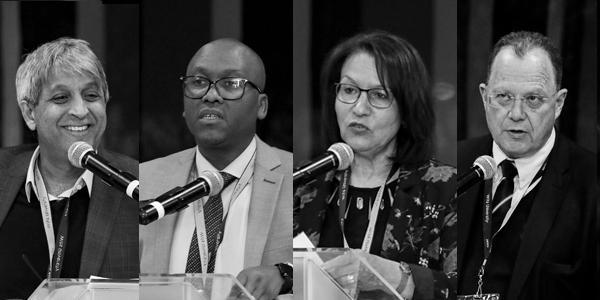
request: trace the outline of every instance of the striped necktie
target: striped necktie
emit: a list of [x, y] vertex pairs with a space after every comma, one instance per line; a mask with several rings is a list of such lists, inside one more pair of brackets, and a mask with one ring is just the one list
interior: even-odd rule
[[[214, 271], [216, 253], [224, 232], [223, 211], [223, 206], [220, 192], [216, 195], [210, 197], [204, 206], [205, 218], [205, 225], [208, 245], [209, 259], [207, 273], [213, 273]], [[197, 233], [195, 229], [193, 235], [190, 245], [185, 273], [202, 273], [201, 263], [201, 259], [199, 251]], [[236, 177], [225, 172], [220, 172], [224, 181], [223, 190], [236, 179]]]
[[507, 213], [510, 208], [512, 196], [514, 191], [514, 179], [518, 174], [514, 161], [506, 159], [500, 163], [503, 176], [500, 183], [497, 188], [492, 202], [493, 206], [492, 223], [492, 233], [496, 233], [500, 228]]

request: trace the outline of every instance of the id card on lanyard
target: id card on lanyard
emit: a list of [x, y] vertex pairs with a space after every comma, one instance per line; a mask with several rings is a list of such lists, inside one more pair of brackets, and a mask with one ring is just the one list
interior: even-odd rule
[[[379, 188], [373, 205], [369, 214], [369, 222], [361, 248], [365, 252], [369, 253], [373, 240], [375, 227], [384, 193], [386, 185], [397, 177], [395, 174], [397, 174], [399, 170], [395, 172], [396, 168], [392, 167], [384, 183]], [[350, 174], [351, 174], [350, 168], [343, 170], [338, 197], [339, 217], [340, 226], [344, 243], [344, 248], [350, 248], [345, 235], [344, 224], [346, 216], [346, 211], [348, 204], [347, 195], [349, 187]]]
[[[210, 255], [216, 255], [221, 241], [224, 234], [224, 228], [229, 209], [234, 201], [237, 199], [245, 187], [249, 184], [253, 174], [256, 150], [252, 156], [235, 186], [227, 209], [224, 209], [224, 215], [223, 226], [219, 229], [219, 233], [217, 236], [217, 240], [215, 244], [215, 253], [209, 253], [208, 248], [208, 244], [203, 206], [204, 205], [203, 201], [197, 201], [193, 202], [194, 218], [197, 235], [198, 244], [201, 261], [202, 274], [207, 274]], [[197, 174], [196, 166], [193, 171]]]
[[67, 201], [59, 225], [57, 238], [58, 244], [56, 244], [49, 198], [47, 191], [38, 167], [34, 167], [35, 187], [37, 190], [38, 198], [40, 203], [42, 219], [46, 235], [49, 253], [49, 259], [50, 263], [47, 273], [47, 278], [60, 278], [68, 237], [68, 216], [70, 203], [68, 199], [63, 201]]

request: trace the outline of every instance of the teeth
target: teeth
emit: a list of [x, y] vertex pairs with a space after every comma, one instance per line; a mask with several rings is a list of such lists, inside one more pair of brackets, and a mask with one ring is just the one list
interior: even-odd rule
[[70, 131], [82, 131], [86, 130], [89, 126], [90, 125], [86, 125], [82, 126], [65, 126], [66, 129]]
[[206, 119], [211, 120], [219, 119], [220, 118], [219, 116], [215, 114], [209, 113], [210, 114], [206, 114], [202, 116], [202, 119]]

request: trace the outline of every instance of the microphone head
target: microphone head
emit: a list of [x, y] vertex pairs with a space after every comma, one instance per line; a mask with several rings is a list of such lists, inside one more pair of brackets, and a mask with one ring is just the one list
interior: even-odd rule
[[483, 171], [484, 179], [485, 180], [491, 179], [494, 175], [497, 169], [497, 165], [495, 161], [491, 156], [485, 155], [477, 158], [473, 164], [473, 166], [478, 166]]
[[349, 145], [339, 142], [341, 143], [336, 143], [332, 145], [328, 148], [328, 151], [333, 153], [337, 158], [339, 163], [337, 169], [338, 170], [343, 170], [348, 168], [352, 162], [354, 158], [354, 153], [352, 149]]
[[93, 147], [85, 142], [81, 141], [79, 141], [74, 143], [69, 147], [68, 152], [68, 158], [70, 163], [74, 166], [78, 168], [83, 168], [82, 160], [85, 154], [91, 151], [94, 151]]
[[198, 177], [204, 179], [208, 184], [210, 188], [210, 196], [214, 196], [218, 194], [223, 188], [224, 184], [224, 181], [222, 175], [217, 171], [207, 170], [205, 170], [200, 173]]

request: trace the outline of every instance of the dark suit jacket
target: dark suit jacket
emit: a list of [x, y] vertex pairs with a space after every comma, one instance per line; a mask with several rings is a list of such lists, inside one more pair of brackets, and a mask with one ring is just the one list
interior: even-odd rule
[[[595, 221], [596, 204], [599, 196], [596, 178], [595, 157], [558, 134], [554, 147], [549, 155], [546, 168], [526, 224], [505, 299], [583, 299], [583, 295], [589, 295], [591, 288], [595, 286], [594, 275], [596, 262], [595, 255], [595, 241], [597, 236]], [[465, 256], [465, 246], [480, 238], [469, 236], [470, 227], [482, 223], [474, 218], [482, 218], [483, 200], [483, 182], [472, 188], [458, 200], [458, 250], [459, 294], [475, 292], [476, 278], [464, 278], [461, 274], [464, 270], [465, 262], [471, 258]], [[474, 160], [481, 155], [492, 155], [492, 140], [490, 136], [459, 142], [458, 160], [459, 175], [470, 168]]]
[[[139, 274], [138, 229], [138, 203], [120, 192], [104, 183], [99, 177], [94, 176], [81, 258], [79, 277], [84, 278], [94, 275], [112, 278], [137, 278]], [[34, 150], [37, 145], [25, 145], [10, 148], [0, 149], [0, 225], [1, 227], [20, 188], [22, 188], [26, 179], [27, 169]], [[123, 155], [101, 149], [99, 153], [114, 166], [137, 176], [138, 172], [138, 162]]]

